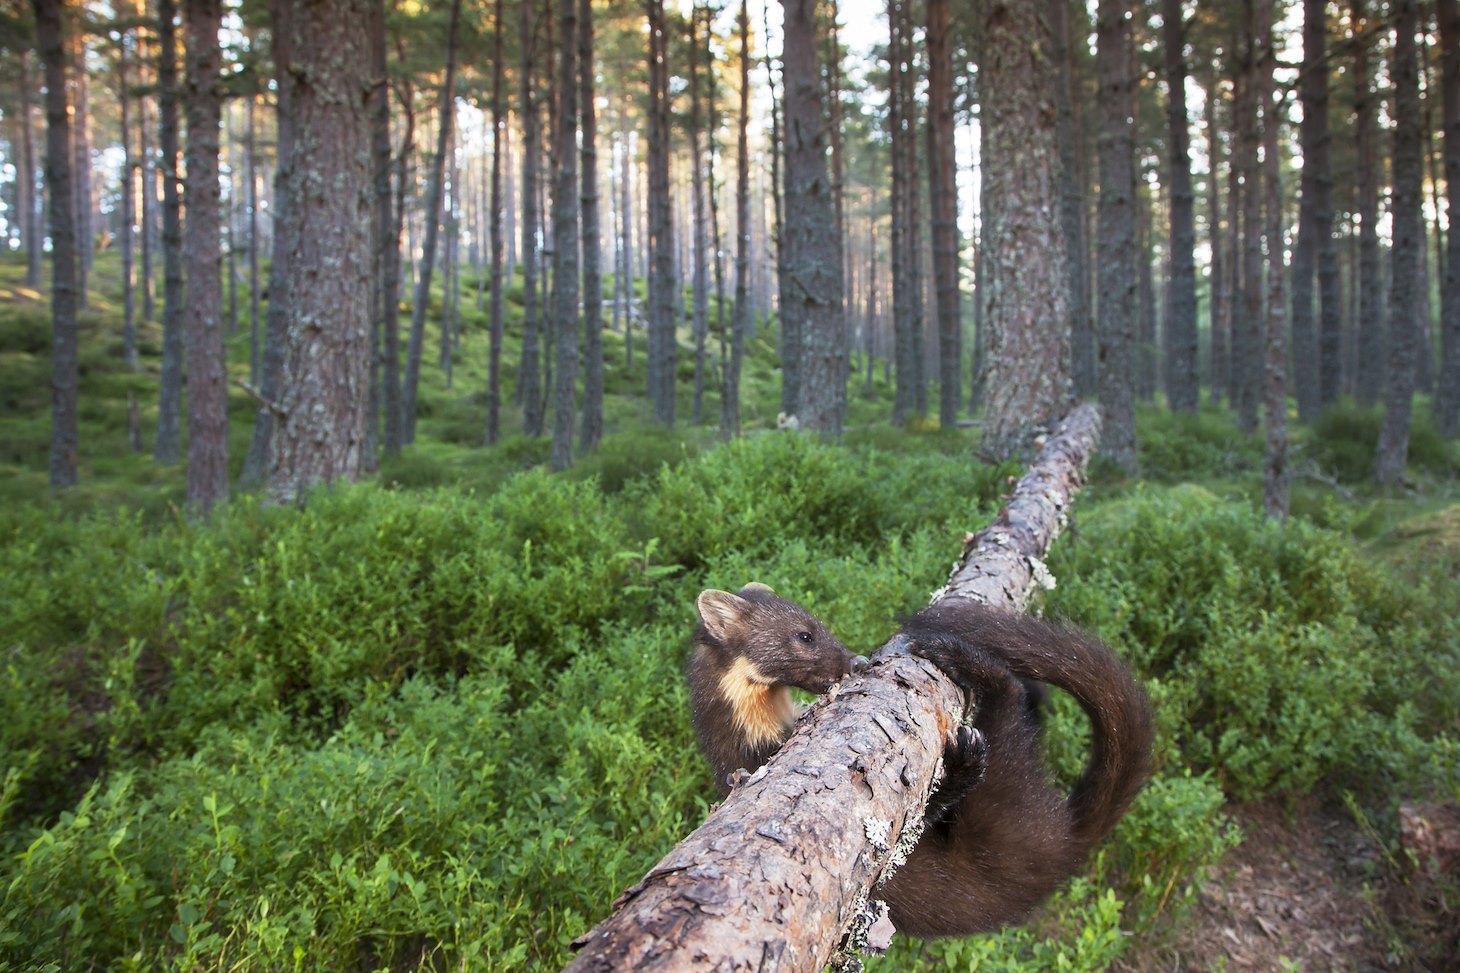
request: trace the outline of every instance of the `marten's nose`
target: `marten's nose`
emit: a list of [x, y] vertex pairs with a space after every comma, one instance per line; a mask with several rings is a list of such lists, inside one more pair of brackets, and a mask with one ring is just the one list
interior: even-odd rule
[[854, 674], [868, 665], [869, 660], [863, 656], [857, 655], [852, 657], [851, 662], [851, 670]]

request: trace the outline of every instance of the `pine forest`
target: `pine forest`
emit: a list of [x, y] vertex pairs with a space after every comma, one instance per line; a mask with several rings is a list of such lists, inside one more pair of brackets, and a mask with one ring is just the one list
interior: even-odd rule
[[[760, 945], [762, 969], [1048, 971], [1460, 970], [1460, 60], [1458, 0], [0, 0], [0, 843], [0, 973], [83, 970], [561, 970], [716, 806], [715, 749], [685, 664], [716, 633], [715, 598], [792, 598], [856, 654], [872, 655], [948, 582], [949, 564], [991, 532], [1021, 529], [1021, 485], [1084, 404], [1097, 404], [1098, 440], [1077, 502], [1045, 489], [1064, 537], [1024, 557], [1030, 610], [1109, 643], [1153, 705], [1149, 779], [1119, 823], [1036, 910], [966, 937], [852, 936], [875, 884], [828, 934], [794, 927]], [[1037, 776], [1076, 798], [1110, 754], [1097, 713], [1009, 663], [1028, 693]], [[691, 900], [695, 917], [735, 915], [737, 902], [807, 895], [832, 851], [807, 850], [801, 878]], [[743, 658], [727, 706], [774, 684], [781, 719], [828, 684], [773, 678]], [[907, 842], [959, 834], [921, 793]], [[626, 968], [701, 968], [649, 949]], [[666, 914], [642, 932], [672, 940], [691, 920]], [[956, 874], [928, 902], [974, 893]]]

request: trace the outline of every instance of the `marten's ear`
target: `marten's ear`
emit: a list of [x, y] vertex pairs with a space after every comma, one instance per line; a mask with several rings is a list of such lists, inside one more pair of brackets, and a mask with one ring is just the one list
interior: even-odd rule
[[735, 638], [743, 631], [751, 606], [745, 599], [726, 591], [707, 589], [697, 597], [697, 610], [710, 635], [720, 641], [726, 641]]
[[752, 581], [748, 583], [742, 588], [740, 593], [742, 596], [746, 594], [755, 592], [774, 595], [774, 590], [769, 586], [759, 582]]

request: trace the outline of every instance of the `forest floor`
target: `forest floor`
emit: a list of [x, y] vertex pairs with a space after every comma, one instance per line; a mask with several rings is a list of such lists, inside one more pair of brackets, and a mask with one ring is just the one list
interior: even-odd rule
[[1309, 799], [1292, 806], [1269, 801], [1234, 810], [1246, 838], [1209, 876], [1190, 915], [1168, 936], [1138, 945], [1115, 967], [1123, 973], [1176, 973], [1180, 971], [1337, 971], [1357, 973], [1460, 970], [1460, 915], [1446, 906], [1434, 882], [1422, 873], [1402, 874], [1372, 831], [1359, 825], [1345, 806]]

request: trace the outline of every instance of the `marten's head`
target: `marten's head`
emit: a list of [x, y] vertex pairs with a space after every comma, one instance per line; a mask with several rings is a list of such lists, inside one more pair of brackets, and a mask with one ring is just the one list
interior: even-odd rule
[[866, 661], [850, 652], [821, 622], [797, 604], [780, 597], [764, 584], [750, 583], [737, 594], [712, 589], [702, 592], [696, 601], [700, 620], [695, 636], [696, 644], [716, 654], [727, 676], [744, 681], [750, 687], [792, 686], [818, 695]]

